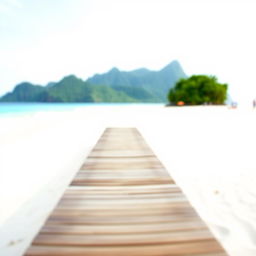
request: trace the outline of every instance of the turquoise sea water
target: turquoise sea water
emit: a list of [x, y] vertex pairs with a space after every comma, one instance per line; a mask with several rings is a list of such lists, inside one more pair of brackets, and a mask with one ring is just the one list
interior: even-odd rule
[[131, 103], [0, 103], [0, 117], [7, 116], [12, 116], [29, 114], [39, 112], [45, 112], [52, 111], [50, 112], [63, 111], [70, 111], [74, 110], [78, 108], [82, 108], [92, 106], [119, 106], [140, 105], [164, 105], [162, 104], [154, 104], [148, 103], [150, 104], [144, 103], [139, 104]]
[[13, 114], [22, 114], [38, 112], [44, 111], [63, 111], [72, 110], [78, 107], [92, 105], [90, 104], [78, 104], [52, 103], [1, 103], [0, 106], [0, 115]]

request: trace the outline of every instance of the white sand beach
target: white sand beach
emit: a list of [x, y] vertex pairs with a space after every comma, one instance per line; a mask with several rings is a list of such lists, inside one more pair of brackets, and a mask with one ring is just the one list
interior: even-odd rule
[[185, 193], [202, 218], [208, 225], [230, 255], [239, 256], [251, 256], [256, 255], [256, 165], [254, 148], [256, 144], [256, 110], [250, 109], [229, 109], [225, 107], [166, 107], [159, 105], [119, 105], [117, 106], [93, 106], [66, 112], [44, 113], [37, 113], [16, 117], [4, 117], [0, 118], [0, 234], [0, 255], [9, 256], [18, 256], [22, 254], [47, 217], [67, 186], [106, 127], [137, 127], [147, 142]]

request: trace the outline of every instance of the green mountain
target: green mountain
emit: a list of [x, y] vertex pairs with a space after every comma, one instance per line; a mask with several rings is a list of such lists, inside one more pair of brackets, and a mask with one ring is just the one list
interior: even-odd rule
[[128, 72], [124, 71], [120, 71], [116, 68], [111, 69], [110, 71], [104, 74], [98, 74], [85, 81], [73, 75], [65, 77], [60, 82], [51, 82], [44, 86], [34, 85], [27, 82], [18, 84], [12, 92], [6, 94], [0, 98], [0, 102], [165, 102], [167, 93], [170, 88], [174, 86], [177, 80], [186, 76], [178, 62], [174, 61], [161, 70], [159, 71], [153, 71], [143, 68]]
[[33, 102], [37, 101], [38, 97], [37, 99], [38, 94], [43, 93], [45, 89], [43, 86], [34, 85], [30, 83], [26, 82], [18, 84], [14, 89], [13, 92], [5, 94], [4, 96], [0, 98], [0, 101], [9, 102]]
[[128, 72], [124, 71], [121, 71], [116, 68], [111, 69], [110, 71], [104, 74], [99, 74], [95, 75], [87, 80], [90, 84], [100, 84], [110, 86], [110, 87], [124, 92], [130, 96], [134, 97], [138, 100], [146, 99], [149, 101], [166, 101], [166, 96], [170, 88], [172, 88], [179, 79], [186, 77], [186, 76], [181, 66], [178, 61], [174, 61], [159, 71], [151, 71], [147, 69], [143, 68]]
[[73, 75], [71, 75], [64, 78], [60, 81], [50, 86], [39, 86], [33, 85], [29, 83], [23, 83], [16, 86], [13, 92], [7, 94], [0, 98], [0, 102], [138, 102], [138, 101], [124, 93], [113, 89], [107, 86], [96, 85], [92, 85], [78, 78]]

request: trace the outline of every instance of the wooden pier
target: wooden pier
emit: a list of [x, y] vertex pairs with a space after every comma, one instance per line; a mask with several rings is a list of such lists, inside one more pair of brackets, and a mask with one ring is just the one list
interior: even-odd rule
[[107, 128], [104, 133], [82, 166], [70, 185], [27, 251], [25, 256], [154, 256], [189, 255], [200, 256], [223, 256], [227, 254], [192, 207], [185, 196], [135, 128]]

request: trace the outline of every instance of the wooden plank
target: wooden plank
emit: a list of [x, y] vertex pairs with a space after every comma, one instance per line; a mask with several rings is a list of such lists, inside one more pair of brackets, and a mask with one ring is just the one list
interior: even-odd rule
[[111, 256], [123, 255], [136, 256], [168, 256], [172, 255], [217, 256], [227, 255], [223, 249], [189, 203], [187, 199], [180, 189], [174, 182], [137, 130], [133, 128], [112, 128], [106, 130], [75, 177], [28, 250], [25, 256], [87, 256], [100, 256], [104, 255]]
[[119, 179], [104, 180], [90, 179], [79, 179], [75, 178], [72, 182], [71, 185], [85, 186], [89, 185], [94, 186], [130, 186], [145, 185], [164, 184], [168, 184], [172, 182], [173, 182], [173, 180], [169, 178], [162, 178], [158, 177], [160, 178], [144, 179]]
[[[52, 214], [53, 217], [59, 217], [63, 216], [70, 217], [100, 217], [102, 216], [115, 218], [113, 217], [130, 217], [137, 216], [137, 217], [146, 215], [150, 217], [150, 216], [159, 217], [172, 214], [180, 215], [179, 219], [181, 218], [184, 211], [185, 210], [189, 210], [189, 207], [186, 208], [180, 209], [174, 209], [167, 208], [163, 209], [159, 208], [154, 209], [146, 208], [145, 210], [141, 209], [124, 209], [126, 210], [120, 209], [113, 209], [115, 210], [107, 209], [99, 209], [95, 210], [85, 209], [75, 209], [71, 210], [67, 208], [61, 209], [56, 209]], [[185, 216], [187, 216], [188, 212]]]
[[118, 256], [122, 255], [127, 256], [127, 255], [132, 256], [181, 256], [190, 256], [203, 254], [209, 256], [215, 256], [220, 254], [218, 253], [222, 253], [222, 255], [228, 255], [220, 251], [223, 251], [219, 244], [215, 241], [203, 241], [183, 243], [155, 245], [139, 246], [100, 246], [94, 247], [86, 246], [88, 247], [65, 246], [62, 247], [58, 246], [32, 246], [27, 252], [26, 256], [71, 256], [69, 255], [76, 256]]
[[174, 231], [188, 230], [203, 229], [207, 229], [206, 225], [202, 221], [187, 220], [187, 221], [168, 223], [153, 223], [145, 225], [146, 224], [137, 224], [115, 225], [63, 225], [51, 224], [49, 223], [44, 226], [41, 231], [42, 234], [74, 234], [78, 235], [89, 234], [125, 234], [156, 233], [160, 233]]
[[128, 160], [125, 162], [120, 163], [116, 162], [115, 163], [103, 162], [97, 162], [97, 161], [94, 163], [89, 162], [82, 165], [81, 170], [118, 170], [123, 169], [121, 170], [140, 169], [159, 169], [164, 167], [158, 162], [153, 162], [153, 163], [145, 161], [146, 162], [131, 162]]
[[117, 195], [121, 194], [132, 195], [138, 195], [153, 194], [166, 193], [181, 192], [180, 188], [175, 184], [153, 184], [155, 185], [131, 186], [87, 186], [78, 186], [80, 185], [74, 186], [70, 186], [66, 191], [64, 195], [75, 195], [79, 194], [84, 195]]
[[36, 238], [33, 243], [35, 245], [48, 245], [71, 246], [124, 246], [145, 245], [166, 244], [181, 243], [199, 241], [207, 241], [212, 239], [212, 234], [207, 230], [191, 230], [172, 232], [159, 233], [135, 234], [127, 234], [119, 235], [121, 234], [113, 235], [114, 234], [103, 235], [99, 234], [95, 235], [79, 235], [57, 234], [59, 235], [51, 234], [39, 234]]
[[[165, 169], [132, 169], [134, 170], [128, 169], [130, 170], [117, 170], [119, 171], [115, 172], [115, 175], [122, 176], [128, 176], [128, 177], [132, 175], [133, 176], [144, 176], [142, 177], [153, 175], [159, 175], [168, 176]], [[101, 176], [109, 176], [113, 175], [113, 170], [93, 170], [93, 172], [92, 174], [92, 170], [80, 170], [78, 174], [75, 176], [91, 176], [93, 175], [94, 177]]]
[[84, 200], [84, 198], [83, 198], [62, 199], [59, 204], [58, 207], [67, 206], [71, 205], [72, 206], [84, 206], [88, 207], [98, 205], [109, 208], [118, 207], [122, 207], [122, 209], [125, 209], [126, 207], [130, 208], [130, 206], [133, 206], [141, 208], [141, 206], [145, 207], [149, 206], [150, 207], [159, 207], [159, 205], [162, 207], [168, 206], [173, 207], [176, 205], [186, 205], [190, 207], [185, 196], [183, 195], [177, 195], [179, 196], [168, 197], [168, 198], [164, 197], [160, 198], [144, 198], [140, 199], [136, 198], [129, 198], [127, 197], [126, 199], [122, 198], [109, 199], [105, 198], [102, 200], [94, 200], [96, 199], [88, 200], [90, 199]]
[[182, 194], [177, 192], [178, 193], [173, 192], [173, 193], [168, 192], [166, 193], [161, 193], [141, 194], [128, 194], [124, 193], [116, 194], [103, 194], [105, 193], [97, 194], [66, 194], [62, 197], [61, 201], [70, 200], [78, 200], [76, 199], [89, 201], [90, 200], [122, 200], [141, 199], [153, 199], [160, 198], [158, 199], [165, 198], [184, 198], [186, 197]]
[[156, 184], [152, 185], [124, 186], [112, 186], [114, 187], [106, 186], [70, 186], [66, 192], [67, 193], [74, 193], [72, 194], [81, 193], [91, 194], [98, 193], [121, 193], [138, 194], [157, 193], [161, 193], [177, 191], [181, 191], [179, 187], [178, 188], [176, 184]]
[[138, 215], [140, 214], [133, 215], [129, 213], [125, 215], [120, 216], [120, 213], [109, 215], [106, 214], [102, 216], [98, 211], [98, 215], [94, 213], [94, 214], [90, 215], [90, 214], [79, 216], [75, 215], [55, 214], [50, 216], [47, 223], [57, 224], [80, 225], [88, 224], [89, 225], [112, 225], [135, 224], [140, 224], [163, 223], [178, 222], [190, 220], [195, 220], [197, 216], [194, 212], [182, 212], [181, 214], [175, 215], [166, 214], [166, 215], [162, 214], [158, 215], [145, 215], [143, 212], [143, 215]]

